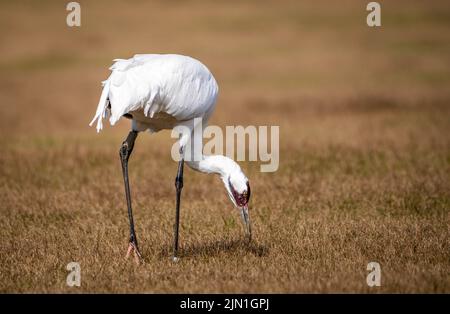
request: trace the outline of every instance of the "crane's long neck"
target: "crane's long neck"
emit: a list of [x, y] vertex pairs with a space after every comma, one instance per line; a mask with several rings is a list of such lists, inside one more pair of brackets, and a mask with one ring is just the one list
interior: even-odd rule
[[[223, 180], [228, 177], [232, 173], [237, 171], [240, 172], [240, 167], [235, 161], [228, 157], [221, 155], [204, 155], [202, 151], [203, 143], [195, 143], [198, 146], [194, 147], [194, 135], [192, 133], [188, 135], [184, 133], [180, 139], [180, 145], [185, 148], [190, 147], [190, 151], [185, 149], [185, 157], [191, 157], [185, 159], [188, 166], [193, 169], [205, 173], [215, 173], [220, 175]], [[202, 122], [203, 124], [207, 124], [207, 116]]]
[[214, 173], [219, 174], [222, 178], [235, 171], [240, 169], [238, 164], [232, 160], [232, 159], [222, 155], [202, 155], [199, 161], [186, 161], [189, 167], [195, 170], [205, 173]]

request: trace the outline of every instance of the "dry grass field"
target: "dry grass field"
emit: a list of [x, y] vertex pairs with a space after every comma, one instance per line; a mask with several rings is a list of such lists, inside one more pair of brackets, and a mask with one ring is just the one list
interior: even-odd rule
[[[382, 1], [382, 27], [367, 27], [365, 1], [81, 1], [81, 28], [66, 27], [66, 1], [0, 1], [0, 292], [364, 292], [450, 293], [450, 4], [446, 1]], [[173, 141], [169, 131], [139, 136], [130, 164], [130, 175], [137, 234], [146, 263], [139, 266], [124, 259], [128, 237], [128, 223], [118, 149], [130, 126], [127, 119], [99, 134], [87, 125], [94, 114], [100, 93], [100, 82], [108, 76], [108, 68], [114, 58], [127, 58], [136, 53], [162, 53], [167, 52], [191, 55], [208, 65], [220, 84], [220, 97], [211, 123], [219, 125], [280, 125], [280, 168], [274, 173], [259, 173], [259, 162], [241, 163], [252, 185], [251, 213], [255, 241], [246, 246], [238, 210], [233, 208], [218, 178], [186, 169], [181, 212], [181, 262], [171, 263], [175, 197], [174, 181], [177, 164], [169, 157]], [[81, 263], [81, 287], [66, 286], [67, 264], [72, 261]], [[381, 264], [381, 287], [366, 286], [367, 265], [372, 260]]]

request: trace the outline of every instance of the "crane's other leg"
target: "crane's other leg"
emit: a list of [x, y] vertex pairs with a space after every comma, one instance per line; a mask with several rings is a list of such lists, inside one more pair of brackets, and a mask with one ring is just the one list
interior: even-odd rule
[[119, 152], [122, 167], [125, 189], [126, 198], [127, 204], [130, 227], [130, 233], [129, 246], [127, 251], [126, 258], [133, 252], [135, 257], [136, 262], [140, 263], [138, 262], [142, 257], [138, 248], [138, 244], [135, 232], [132, 210], [131, 200], [128, 171], [128, 161], [131, 154], [133, 150], [135, 141], [139, 132], [132, 130], [128, 135], [125, 141], [123, 142]]
[[178, 261], [179, 233], [180, 208], [181, 192], [181, 191], [183, 187], [183, 177], [184, 159], [183, 150], [181, 147], [180, 152], [181, 158], [178, 164], [178, 166], [177, 175], [175, 180], [176, 194], [176, 213], [174, 229], [174, 247], [173, 260], [174, 262]]

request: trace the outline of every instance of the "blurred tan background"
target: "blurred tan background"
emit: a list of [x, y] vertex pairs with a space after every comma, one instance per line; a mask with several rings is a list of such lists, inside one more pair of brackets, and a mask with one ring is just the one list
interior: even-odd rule
[[114, 58], [127, 58], [137, 53], [176, 53], [194, 56], [206, 64], [216, 76], [221, 88], [218, 108], [213, 123], [249, 123], [262, 124], [287, 123], [297, 107], [334, 106], [342, 100], [368, 96], [378, 98], [404, 98], [412, 102], [425, 97], [447, 98], [450, 75], [450, 5], [445, 1], [382, 1], [382, 26], [371, 28], [366, 25], [366, 2], [359, 1], [81, 1], [81, 27], [67, 27], [65, 1], [3, 1], [1, 5], [0, 70], [2, 131], [51, 133], [56, 132], [91, 132], [85, 126], [93, 114], [100, 92], [100, 82], [109, 75], [107, 69]]

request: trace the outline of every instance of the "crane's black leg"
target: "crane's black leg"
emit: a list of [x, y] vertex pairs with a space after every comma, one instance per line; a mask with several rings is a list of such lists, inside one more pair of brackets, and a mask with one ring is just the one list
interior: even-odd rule
[[174, 229], [174, 248], [173, 261], [177, 261], [178, 259], [178, 247], [179, 231], [180, 209], [180, 205], [181, 191], [183, 187], [183, 177], [184, 159], [182, 150], [180, 150], [181, 156], [181, 158], [179, 162], [178, 167], [177, 175], [175, 180], [176, 194], [176, 213]]
[[128, 258], [132, 250], [138, 263], [141, 256], [138, 248], [138, 244], [135, 232], [134, 225], [132, 210], [131, 200], [128, 171], [128, 161], [131, 154], [133, 150], [135, 141], [137, 137], [138, 133], [137, 131], [130, 131], [125, 141], [123, 142], [119, 152], [122, 167], [125, 189], [126, 199], [127, 203], [129, 220], [130, 226], [130, 234], [129, 245], [126, 258]]

